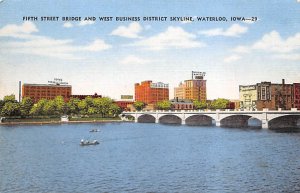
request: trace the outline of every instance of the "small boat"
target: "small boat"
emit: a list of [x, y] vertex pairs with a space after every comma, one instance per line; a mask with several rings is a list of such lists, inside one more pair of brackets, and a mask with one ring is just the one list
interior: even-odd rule
[[100, 132], [100, 130], [98, 129], [93, 129], [88, 132]]
[[100, 143], [96, 140], [91, 140], [93, 141], [85, 140], [82, 139], [80, 142], [81, 147], [82, 146], [91, 145], [97, 145]]

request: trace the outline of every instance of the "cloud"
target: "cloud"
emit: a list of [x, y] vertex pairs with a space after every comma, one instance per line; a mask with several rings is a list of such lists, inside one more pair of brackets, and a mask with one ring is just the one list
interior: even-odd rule
[[300, 33], [298, 33], [293, 36], [289, 37], [284, 40], [277, 31], [273, 31], [269, 33], [264, 35], [261, 40], [260, 40], [256, 42], [252, 45], [252, 49], [261, 50], [263, 50], [267, 52], [284, 53], [288, 53], [298, 49], [300, 49], [299, 44], [300, 46]]
[[296, 61], [300, 61], [300, 54], [296, 54], [295, 53], [291, 54], [279, 54], [274, 57], [285, 60]]
[[119, 36], [129, 38], [142, 38], [138, 35], [142, 30], [143, 29], [142, 26], [137, 22], [133, 22], [131, 23], [130, 23], [128, 27], [126, 26], [120, 26], [111, 32], [111, 35]]
[[63, 27], [67, 28], [71, 28], [75, 26], [78, 26], [80, 27], [88, 25], [92, 25], [96, 22], [95, 21], [89, 20], [85, 20], [81, 21], [79, 23], [77, 22], [76, 21], [75, 25], [73, 23], [69, 22], [65, 22], [63, 25]]
[[246, 46], [238, 46], [232, 50], [233, 52], [240, 53], [248, 53], [252, 50]]
[[255, 42], [251, 45], [245, 46], [238, 46], [232, 50], [233, 52], [238, 53], [248, 53], [246, 54], [253, 52], [258, 51], [261, 53], [265, 53], [270, 54], [270, 57], [277, 58], [277, 59], [294, 60], [300, 60], [300, 56], [299, 53], [295, 53], [300, 49], [300, 33], [297, 33], [285, 39], [281, 37], [279, 33], [276, 31], [271, 31], [271, 32], [264, 34], [262, 38]]
[[248, 31], [248, 27], [242, 26], [238, 24], [234, 24], [231, 26], [226, 30], [222, 29], [223, 28], [218, 28], [207, 30], [200, 31], [199, 34], [207, 36], [223, 36], [234, 37], [238, 37], [242, 34], [246, 33]]
[[21, 25], [7, 25], [0, 29], [0, 37], [13, 37], [19, 40], [17, 41], [13, 40], [9, 40], [5, 42], [1, 45], [3, 49], [8, 51], [12, 53], [17, 53], [33, 55], [42, 56], [53, 57], [63, 59], [82, 59], [78, 55], [79, 52], [86, 51], [100, 51], [111, 48], [111, 45], [107, 44], [101, 39], [97, 39], [90, 44], [85, 46], [79, 45], [75, 45], [73, 40], [69, 39], [56, 39], [49, 37], [36, 35], [32, 35], [33, 32], [38, 32], [37, 26], [31, 22], [25, 22]]
[[205, 46], [205, 44], [201, 42], [196, 40], [196, 35], [187, 32], [180, 27], [175, 27], [169, 26], [166, 31], [158, 34], [154, 36], [138, 41], [132, 44], [133, 46], [137, 46], [152, 50], [158, 50], [175, 48], [180, 49], [195, 48], [199, 48]]
[[66, 22], [62, 25], [64, 26], [62, 27], [69, 28], [73, 27], [73, 24], [70, 22]]
[[0, 29], [0, 37], [6, 37], [23, 38], [29, 38], [31, 37], [30, 34], [36, 32], [38, 32], [38, 30], [36, 26], [33, 22], [27, 21], [21, 25], [9, 24]]
[[225, 58], [224, 61], [226, 63], [231, 63], [237, 61], [241, 59], [241, 56], [236, 55], [232, 55], [230, 56]]
[[79, 26], [91, 25], [95, 23], [95, 21], [89, 20], [82, 20], [84, 21], [80, 21], [78, 25]]
[[98, 51], [106, 50], [111, 48], [112, 46], [104, 42], [104, 40], [98, 39], [97, 38], [94, 42], [87, 46], [83, 48], [84, 50], [93, 51], [93, 52]]
[[149, 63], [149, 60], [143, 59], [133, 55], [130, 55], [124, 58], [119, 62], [122, 64], [126, 64], [130, 65], [139, 64], [144, 64]]

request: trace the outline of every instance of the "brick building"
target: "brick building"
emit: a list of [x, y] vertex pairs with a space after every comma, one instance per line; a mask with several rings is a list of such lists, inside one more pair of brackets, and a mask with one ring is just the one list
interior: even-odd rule
[[257, 103], [256, 105], [258, 110], [262, 110], [263, 108], [267, 108], [271, 110], [276, 110], [280, 109], [284, 110], [288, 110], [292, 108], [292, 84], [285, 84], [285, 80], [283, 79], [281, 84], [268, 82], [262, 82], [257, 84], [257, 88], [258, 98]]
[[194, 107], [193, 102], [192, 100], [186, 99], [179, 99], [178, 98], [170, 100], [171, 105], [171, 109], [174, 110], [193, 110]]
[[58, 96], [62, 96], [66, 102], [69, 101], [70, 97], [72, 93], [72, 86], [70, 85], [50, 84], [30, 84], [24, 83], [22, 86], [22, 98], [26, 97], [30, 97], [34, 102], [35, 103], [39, 101], [41, 99], [53, 99]]
[[131, 110], [132, 106], [134, 102], [132, 101], [120, 100], [122, 101], [115, 101], [115, 102], [122, 110], [123, 111], [127, 111]]
[[300, 83], [294, 83], [292, 89], [292, 107], [294, 108], [298, 108], [296, 109], [300, 110]]
[[169, 85], [161, 82], [156, 83], [152, 83], [152, 81], [148, 80], [150, 81], [144, 81], [140, 83], [136, 83], [135, 86], [135, 101], [139, 101], [143, 102], [147, 104], [155, 104], [160, 101], [169, 100]]

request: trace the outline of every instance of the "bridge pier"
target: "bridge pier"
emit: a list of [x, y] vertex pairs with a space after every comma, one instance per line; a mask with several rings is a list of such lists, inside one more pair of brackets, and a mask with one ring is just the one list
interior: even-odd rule
[[264, 119], [260, 121], [262, 121], [262, 129], [269, 129], [269, 127], [268, 120]]
[[221, 121], [219, 120], [214, 121], [216, 122], [216, 126], [220, 127], [221, 125]]
[[155, 123], [159, 123], [159, 118], [155, 118]]
[[185, 119], [182, 119], [182, 123], [180, 124], [185, 125], [186, 124], [185, 121]]

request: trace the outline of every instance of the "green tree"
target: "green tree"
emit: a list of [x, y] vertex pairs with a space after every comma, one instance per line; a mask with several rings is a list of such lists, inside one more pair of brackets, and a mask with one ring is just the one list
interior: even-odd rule
[[3, 108], [5, 104], [4, 100], [0, 100], [0, 114], [1, 116], [2, 108]]
[[210, 108], [215, 109], [226, 109], [228, 104], [229, 104], [229, 100], [221, 98], [219, 98], [217, 99], [212, 101], [210, 105]]
[[95, 100], [91, 97], [89, 96], [84, 99], [86, 102], [88, 107], [93, 107], [94, 106], [93, 101]]
[[34, 104], [33, 100], [29, 97], [24, 97], [21, 102], [20, 105], [20, 109], [21, 115], [22, 117], [26, 117], [29, 116], [30, 112], [30, 111], [32, 108]]
[[47, 101], [46, 99], [42, 99], [37, 102], [39, 103], [34, 104], [34, 105], [30, 111], [30, 115], [42, 115], [46, 114], [44, 112], [44, 107], [47, 102]]
[[165, 101], [161, 101], [157, 102], [157, 105], [156, 105], [159, 110], [170, 110], [171, 108], [171, 102], [167, 100], [163, 100]]
[[91, 115], [96, 114], [96, 108], [94, 107], [88, 107], [87, 114]]
[[135, 101], [133, 104], [133, 105], [137, 111], [141, 111], [145, 106], [145, 103], [140, 101]]
[[6, 102], [3, 107], [2, 110], [1, 114], [4, 116], [19, 116], [20, 114], [20, 107], [19, 103], [15, 102], [14, 102], [8, 101], [10, 102]]
[[65, 105], [64, 98], [62, 96], [59, 96], [55, 97], [53, 101], [54, 101], [55, 110], [55, 114], [60, 115], [62, 115], [64, 112]]
[[3, 102], [1, 102], [1, 115], [6, 116], [19, 116], [20, 114], [20, 107], [19, 103], [15, 100], [15, 95], [11, 94], [13, 95], [10, 95], [4, 96]]
[[114, 103], [110, 105], [109, 112], [109, 116], [114, 117], [115, 117], [119, 114], [121, 113], [121, 108], [116, 104]]
[[11, 94], [11, 95], [4, 96], [4, 100], [3, 98], [4, 102], [4, 103], [9, 102], [17, 102], [15, 98], [15, 95]]
[[104, 105], [103, 102], [102, 98], [95, 98], [93, 101], [93, 105], [95, 108], [95, 110], [97, 114], [101, 114], [103, 106]]
[[52, 115], [56, 114], [56, 105], [54, 100], [49, 100], [44, 104], [43, 109], [43, 113], [46, 115]]
[[101, 106], [100, 113], [102, 116], [103, 117], [107, 117], [109, 114], [110, 108], [113, 103], [113, 100], [107, 97], [100, 98], [101, 100], [100, 99]]
[[76, 98], [71, 98], [67, 104], [68, 106], [69, 112], [72, 114], [79, 114], [80, 109], [78, 108], [78, 104], [80, 101], [80, 99]]
[[88, 106], [86, 100], [82, 100], [78, 103], [79, 113], [82, 114], [87, 114], [88, 108]]
[[198, 109], [196, 110], [201, 109], [206, 109], [207, 107], [207, 103], [205, 101], [201, 101], [195, 100], [193, 102], [194, 109]]

